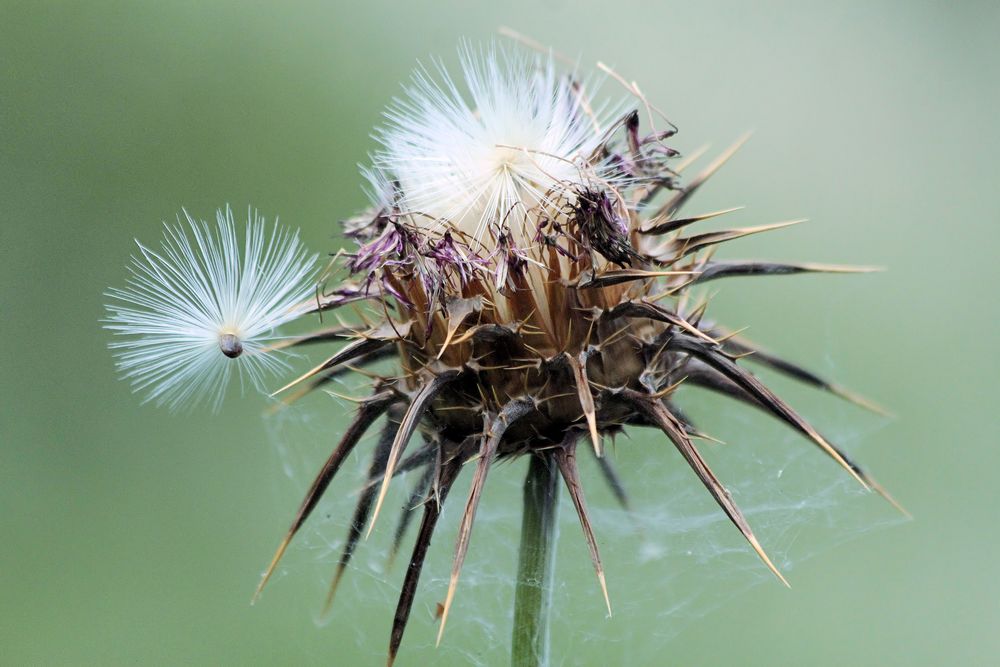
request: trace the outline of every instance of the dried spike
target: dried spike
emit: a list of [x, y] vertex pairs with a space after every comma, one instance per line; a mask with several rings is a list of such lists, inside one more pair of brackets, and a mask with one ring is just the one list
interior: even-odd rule
[[596, 274], [588, 271], [582, 275], [576, 286], [581, 289], [601, 288], [619, 284], [662, 277], [686, 275], [696, 276], [697, 272], [684, 270], [680, 271], [650, 271], [639, 269], [618, 269], [605, 271], [600, 274]]
[[703, 341], [683, 333], [675, 333], [667, 344], [669, 348], [682, 351], [697, 357], [723, 374], [770, 408], [778, 416], [794, 428], [808, 437], [856, 479], [865, 489], [869, 488], [864, 480], [830, 443], [790, 407], [755, 377], [724, 354], [721, 349], [707, 346]]
[[[688, 436], [693, 439], [700, 439], [724, 446], [725, 442], [699, 430], [692, 420], [674, 403], [664, 398], [661, 399], [667, 409], [677, 420], [683, 427]], [[655, 398], [658, 394], [650, 394]]]
[[639, 234], [650, 235], [663, 235], [680, 229], [688, 225], [741, 210], [746, 207], [741, 206], [730, 208], [688, 217], [671, 219], [656, 223], [649, 227], [639, 230]]
[[742, 334], [749, 329], [749, 326], [732, 331], [727, 331], [718, 335], [714, 335], [718, 332], [712, 332], [711, 334], [719, 344], [725, 346], [726, 343]]
[[571, 442], [554, 450], [554, 457], [576, 510], [598, 580], [601, 587], [609, 617], [612, 613], [605, 575], [597, 543], [592, 528], [587, 510], [575, 454], [575, 437]]
[[323, 362], [270, 394], [273, 397], [302, 382], [328, 369], [335, 367], [373, 352], [387, 345], [388, 341], [369, 338], [353, 341]]
[[729, 492], [716, 477], [689, 438], [683, 426], [666, 407], [663, 403], [633, 390], [626, 389], [622, 392], [624, 397], [649, 420], [666, 434], [733, 523], [739, 530], [763, 562], [786, 587], [790, 585], [766, 554], [739, 508], [733, 501]]
[[[688, 367], [691, 383], [707, 389], [730, 397], [745, 403], [762, 411], [771, 416], [781, 418], [773, 410], [721, 373], [701, 361], [688, 361]], [[850, 459], [843, 450], [831, 444], [838, 453], [867, 485], [889, 503], [906, 518], [911, 519], [913, 515], [893, 497], [888, 491], [857, 464]]]
[[436, 358], [440, 359], [450, 344], [454, 336], [458, 329], [470, 315], [480, 312], [483, 307], [483, 302], [481, 297], [476, 297], [465, 299], [453, 299], [448, 302], [448, 309], [447, 330], [445, 339]]
[[[433, 442], [428, 442], [417, 451], [402, 459], [393, 471], [393, 477], [396, 477], [404, 473], [409, 472], [431, 461], [435, 456], [437, 449], [437, 445]], [[360, 490], [362, 492], [378, 486], [383, 482], [377, 478], [372, 480], [368, 480]]]
[[587, 353], [582, 351], [577, 358], [569, 354], [566, 358], [573, 373], [579, 399], [588, 427], [595, 455], [600, 459], [605, 455], [599, 432], [597, 427], [595, 402], [591, 391], [586, 369], [587, 359]]
[[705, 262], [694, 282], [701, 283], [716, 279], [743, 276], [786, 275], [805, 273], [868, 273], [880, 271], [880, 267], [838, 265], [834, 264], [804, 263], [780, 263], [756, 261]]
[[350, 372], [354, 372], [365, 366], [396, 356], [396, 347], [387, 346], [357, 358], [349, 365], [340, 365], [325, 373], [322, 373], [294, 391], [287, 394], [269, 407], [267, 413], [272, 414], [292, 404], [344, 374]]
[[457, 457], [442, 464], [435, 486], [437, 502], [424, 502], [424, 513], [403, 583], [395, 612], [391, 631], [387, 663], [387, 667], [392, 667], [397, 655], [407, 623], [425, 558], [443, 505], [454, 482], [463, 465]]
[[735, 332], [726, 339], [725, 347], [734, 353], [746, 355], [749, 360], [760, 364], [798, 381], [828, 392], [877, 414], [888, 417], [892, 417], [891, 412], [867, 398], [833, 382], [827, 380], [801, 366], [771, 354], [755, 344], [736, 335], [740, 332]]
[[675, 253], [675, 260], [705, 248], [757, 234], [784, 228], [807, 222], [807, 218], [742, 228], [738, 228], [704, 233], [676, 239], [675, 244], [680, 249], [680, 253]]
[[677, 174], [681, 174], [689, 167], [706, 153], [709, 149], [711, 145], [704, 144], [681, 158], [679, 162], [673, 167], [673, 171]]
[[291, 525], [273, 557], [254, 593], [251, 604], [257, 600], [291, 541], [313, 510], [345, 459], [354, 448], [358, 441], [379, 416], [399, 397], [393, 392], [386, 389], [376, 393], [360, 405], [352, 422], [316, 477], [301, 503]]
[[320, 364], [271, 394], [272, 398], [297, 384], [326, 370], [346, 363], [377, 351], [393, 342], [397, 342], [407, 335], [411, 324], [408, 322], [403, 325], [398, 325], [394, 327], [384, 326], [375, 331], [371, 331], [363, 335], [363, 337], [348, 344], [338, 352]]
[[449, 585], [441, 617], [441, 621], [436, 642], [440, 644], [453, 600], [463, 563], [469, 546], [475, 515], [488, 472], [500, 443], [508, 427], [514, 422], [535, 409], [535, 404], [530, 398], [522, 397], [509, 401], [488, 424], [482, 438], [479, 457], [459, 530]]
[[684, 429], [689, 436], [693, 436], [699, 432], [693, 421], [680, 407], [666, 399], [659, 393], [650, 393], [650, 397], [661, 401], [667, 409]]
[[427, 465], [421, 475], [420, 479], [415, 483], [407, 500], [404, 504], [394, 533], [393, 540], [387, 559], [386, 569], [390, 569], [397, 555], [403, 539], [417, 508], [426, 497], [430, 489], [436, 470], [435, 465]]
[[502, 340], [516, 340], [515, 332], [509, 327], [497, 324], [483, 324], [470, 328], [457, 338], [452, 341], [453, 344], [458, 344], [471, 339], [490, 342]]
[[899, 502], [879, 483], [869, 475], [865, 473], [864, 478], [870, 487], [881, 497], [892, 505], [899, 513], [909, 520], [913, 520], [913, 515]]
[[700, 323], [704, 316], [711, 298], [705, 298], [692, 309], [690, 313], [685, 314], [685, 318], [689, 321], [696, 327], [700, 327]]
[[460, 374], [457, 369], [446, 369], [434, 375], [424, 382], [409, 405], [395, 437], [388, 459], [383, 480], [366, 536], [366, 540], [370, 535], [377, 519], [395, 469], [401, 455], [424, 413], [432, 400], [436, 397], [438, 393]]
[[678, 380], [656, 391], [652, 392], [653, 396], [658, 399], [664, 398], [670, 395], [676, 391], [676, 389], [682, 385], [687, 377], [683, 377]]
[[264, 352], [276, 351], [296, 346], [346, 338], [356, 338], [358, 334], [356, 330], [344, 325], [339, 325], [310, 333], [305, 335], [285, 338], [265, 348]]
[[[336, 570], [331, 582], [321, 614], [325, 616], [331, 607], [338, 587], [342, 577], [351, 560], [370, 513], [375, 494], [375, 490], [373, 486], [366, 489], [360, 494]], [[395, 404], [389, 408], [386, 422], [383, 427], [373, 453], [367, 476], [368, 480], [377, 479], [384, 471], [389, 452], [402, 415], [402, 406]]]
[[720, 439], [714, 437], [706, 433], [700, 431], [694, 430], [689, 432], [689, 436], [693, 439], [698, 439], [705, 440], [712, 443], [720, 445], [726, 445], [727, 443]]
[[[394, 478], [428, 463], [432, 459], [437, 451], [437, 445], [432, 442], [428, 442], [427, 444], [411, 454], [401, 461], [391, 473]], [[362, 492], [380, 485], [383, 481], [380, 479], [373, 479], [367, 481], [361, 489]]]
[[738, 139], [735, 143], [712, 162], [700, 173], [682, 190], [669, 200], [659, 209], [654, 217], [669, 216], [681, 208], [686, 201], [740, 149], [750, 137], [749, 132]]
[[864, 481], [867, 485], [901, 514], [907, 519], [913, 519], [912, 514], [903, 506], [879, 483], [850, 458], [841, 448], [831, 445], [837, 452], [852, 468]]
[[605, 312], [609, 318], [621, 317], [634, 318], [646, 318], [674, 325], [713, 345], [716, 341], [679, 315], [667, 309], [655, 304], [643, 301], [626, 301]]
[[376, 295], [360, 289], [352, 282], [346, 281], [341, 283], [336, 293], [328, 295], [318, 294], [302, 305], [304, 309], [303, 314], [321, 313], [355, 303], [375, 299]]

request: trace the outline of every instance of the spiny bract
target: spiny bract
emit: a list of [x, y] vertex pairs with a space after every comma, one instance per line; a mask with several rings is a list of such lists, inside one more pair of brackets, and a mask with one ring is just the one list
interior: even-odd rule
[[[392, 358], [399, 364], [396, 376], [379, 377], [311, 487], [259, 587], [264, 585], [289, 543], [361, 437], [382, 415], [386, 416], [330, 593], [331, 599], [360, 538], [379, 513], [392, 478], [406, 470], [423, 469], [407, 508], [422, 507], [423, 517], [402, 588], [390, 639], [389, 664], [397, 654], [432, 533], [451, 487], [467, 462], [474, 470], [459, 533], [440, 631], [448, 618], [487, 475], [497, 459], [524, 455], [548, 457], [559, 469], [576, 508], [605, 599], [608, 593], [576, 466], [578, 441], [594, 451], [609, 482], [622, 496], [612, 467], [603, 457], [602, 439], [628, 425], [654, 427], [666, 435], [766, 565], [783, 581], [730, 496], [702, 458], [694, 441], [700, 432], [674, 405], [674, 394], [688, 384], [703, 386], [764, 410], [793, 427], [863, 485], [885, 492], [865, 473], [737, 361], [742, 356], [852, 400], [863, 400], [799, 367], [765, 353], [704, 319], [705, 303], [692, 300], [691, 287], [734, 276], [859, 270], [827, 265], [713, 261], [716, 245], [790, 223], [688, 234], [690, 225], [731, 211], [681, 216], [681, 207], [736, 149], [729, 150], [685, 185], [680, 176], [687, 163], [664, 143], [676, 130], [647, 104], [635, 84], [626, 86], [636, 106], [629, 110], [622, 101], [595, 105], [588, 84], [557, 71], [553, 59], [494, 49], [479, 52], [466, 47], [461, 53], [466, 92], [440, 66], [435, 77], [422, 69], [389, 110], [368, 175], [376, 205], [344, 226], [358, 246], [341, 265], [352, 277], [319, 298], [317, 311], [367, 302], [364, 327], [336, 326], [290, 341], [289, 345], [344, 339], [346, 346], [280, 390], [288, 401], [327, 383], [349, 369]], [[406, 509], [395, 534], [394, 554], [416, 509]], [[642, 131], [640, 110], [664, 128]], [[423, 443], [408, 453], [411, 437], [419, 430]]]

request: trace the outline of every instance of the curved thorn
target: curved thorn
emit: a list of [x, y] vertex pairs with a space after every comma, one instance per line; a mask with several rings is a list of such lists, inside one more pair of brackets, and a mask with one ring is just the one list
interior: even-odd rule
[[391, 339], [364, 338], [352, 342], [345, 346], [339, 351], [315, 367], [270, 394], [273, 397], [302, 382], [328, 369], [336, 367], [355, 359], [368, 355], [393, 342]]
[[[835, 383], [827, 380], [801, 366], [771, 354], [755, 344], [741, 337], [730, 336], [723, 346], [738, 355], [746, 355], [749, 361], [762, 365], [800, 382], [816, 387], [882, 416], [891, 417], [891, 412], [867, 398]], [[710, 332], [717, 337], [719, 332]]]
[[251, 604], [256, 602], [292, 539], [311, 513], [345, 459], [371, 425], [397, 398], [395, 393], [389, 390], [383, 390], [373, 395], [359, 406], [350, 425], [314, 480], [301, 503], [293, 521], [264, 574], [253, 595]]
[[661, 277], [688, 275], [689, 276], [696, 276], [698, 272], [689, 270], [674, 270], [652, 271], [640, 269], [614, 269], [605, 271], [599, 274], [589, 271], [582, 275], [576, 287], [582, 289], [600, 288], [624, 283]]
[[874, 491], [907, 519], [912, 519], [913, 515], [903, 506], [879, 483], [857, 464], [841, 449], [833, 445], [831, 445], [863, 480], [870, 489]]
[[712, 232], [708, 232], [687, 237], [680, 237], [674, 242], [680, 250], [673, 260], [689, 255], [707, 247], [712, 246], [757, 234], [800, 224], [808, 220], [802, 219], [788, 221], [761, 225], [750, 227], [731, 229]]
[[456, 457], [442, 465], [436, 485], [437, 502], [428, 502], [424, 504], [424, 513], [401, 590], [394, 616], [391, 632], [387, 665], [392, 667], [399, 649], [411, 609], [426, 554], [445, 500], [462, 466], [460, 457]]
[[576, 444], [574, 436], [573, 440], [554, 450], [553, 454], [577, 513], [604, 598], [609, 616], [613, 615], [612, 611], [602, 562], [587, 510], [582, 486], [580, 480], [575, 451]]
[[704, 263], [693, 283], [703, 283], [715, 279], [743, 276], [789, 275], [805, 273], [839, 273], [844, 274], [876, 272], [882, 270], [876, 267], [810, 263], [785, 263], [753, 261], [713, 261]]
[[[693, 384], [730, 397], [745, 403], [762, 411], [771, 416], [784, 420], [780, 415], [776, 414], [770, 406], [766, 405], [722, 374], [700, 361], [689, 361], [688, 365], [690, 382]], [[867, 486], [877, 493], [905, 517], [911, 519], [912, 515], [880, 484], [855, 463], [841, 450], [835, 446], [831, 445], [856, 474], [860, 476]]]
[[[437, 452], [438, 446], [432, 442], [428, 442], [418, 450], [402, 459], [393, 470], [393, 478], [397, 477], [402, 474], [414, 470], [432, 459]], [[362, 493], [378, 486], [382, 483], [383, 479], [375, 478], [366, 481], [359, 491]]]
[[765, 405], [784, 421], [808, 437], [856, 479], [867, 490], [869, 485], [832, 445], [807, 422], [754, 376], [730, 359], [718, 348], [707, 347], [703, 341], [681, 333], [675, 333], [668, 342], [668, 347], [685, 352], [698, 358], [721, 373]]
[[573, 373], [579, 401], [587, 423], [595, 455], [600, 459], [604, 456], [603, 446], [597, 427], [595, 402], [591, 391], [586, 369], [587, 357], [583, 351], [577, 358], [567, 354], [567, 360]]
[[683, 427], [662, 403], [633, 390], [624, 390], [623, 393], [638, 410], [666, 434], [733, 523], [740, 531], [762, 561], [785, 586], [790, 585], [766, 554], [739, 508], [733, 501], [729, 492], [716, 477], [689, 438]]
[[488, 424], [482, 438], [479, 456], [465, 509], [459, 529], [449, 586], [441, 615], [441, 620], [436, 642], [440, 644], [453, 600], [460, 574], [469, 545], [476, 512], [491, 464], [506, 430], [514, 422], [534, 409], [534, 403], [530, 398], [522, 397], [508, 402]]
[[682, 329], [710, 344], [715, 344], [715, 340], [676, 313], [655, 304], [644, 301], [626, 301], [605, 312], [608, 317], [645, 318], [670, 324]]
[[482, 308], [482, 297], [475, 297], [464, 299], [453, 299], [448, 302], [448, 313], [446, 333], [445, 339], [441, 345], [437, 358], [441, 358], [452, 341], [455, 334], [460, 327], [471, 314], [479, 312]]
[[392, 357], [396, 355], [396, 349], [392, 347], [384, 347], [354, 359], [350, 365], [342, 365], [312, 378], [309, 382], [284, 396], [267, 409], [266, 414], [273, 414], [285, 408], [326, 384], [346, 373], [351, 372], [370, 364]]
[[650, 227], [638, 230], [640, 234], [649, 235], [663, 235], [682, 228], [691, 224], [716, 217], [744, 209], [740, 206], [683, 218], [672, 219], [657, 223]]
[[381, 509], [397, 464], [401, 455], [420, 420], [431, 402], [446, 385], [459, 375], [459, 371], [454, 369], [448, 369], [433, 376], [423, 384], [408, 407], [396, 435], [388, 458], [383, 480], [365, 539], [370, 536]]
[[[348, 534], [334, 576], [331, 581], [321, 614], [325, 616], [331, 608], [337, 589], [345, 571], [351, 560], [370, 513], [375, 493], [373, 485], [362, 491], [356, 505], [353, 517], [349, 525]], [[367, 480], [374, 480], [384, 471], [389, 451], [402, 414], [402, 405], [394, 404], [389, 410], [386, 422], [380, 433], [367, 474]]]
[[398, 553], [410, 523], [423, 499], [427, 497], [434, 477], [435, 465], [427, 465], [420, 478], [413, 487], [407, 501], [403, 506], [394, 534], [393, 539], [387, 559], [386, 570], [390, 569]]
[[264, 348], [263, 352], [271, 352], [289, 348], [290, 347], [337, 339], [348, 338], [353, 338], [359, 335], [357, 331], [346, 326], [339, 325], [303, 335], [285, 338], [279, 340], [273, 344]]
[[[725, 442], [699, 430], [690, 417], [673, 402], [665, 398], [660, 398], [669, 412], [676, 418], [690, 438], [695, 439], [702, 439], [720, 445], [725, 445]], [[660, 394], [653, 394], [654, 397], [660, 397]]]

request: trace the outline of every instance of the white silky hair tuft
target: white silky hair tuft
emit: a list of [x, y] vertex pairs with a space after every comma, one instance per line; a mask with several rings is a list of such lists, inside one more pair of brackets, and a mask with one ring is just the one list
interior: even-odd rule
[[140, 253], [132, 258], [129, 268], [131, 276], [125, 289], [109, 289], [105, 327], [123, 338], [110, 343], [121, 375], [132, 382], [133, 390], [146, 392], [146, 400], [175, 409], [205, 403], [217, 410], [234, 371], [243, 386], [248, 383], [261, 390], [264, 377], [287, 368], [279, 353], [267, 348], [277, 337], [275, 329], [309, 310], [318, 256], [307, 251], [295, 232], [275, 224], [271, 229], [257, 212], [249, 209], [241, 245], [231, 208], [217, 210], [216, 226], [194, 219], [185, 210], [176, 225], [164, 224], [164, 237], [159, 252], [136, 242]]
[[404, 92], [385, 112], [387, 123], [374, 134], [381, 147], [372, 156], [373, 167], [366, 174], [379, 201], [392, 183], [396, 205], [406, 212], [415, 226], [429, 233], [458, 232], [467, 240], [490, 247], [501, 229], [509, 229], [515, 241], [531, 240], [539, 215], [572, 201], [572, 193], [605, 176], [606, 165], [589, 163], [593, 153], [604, 141], [609, 119], [624, 108], [623, 104], [592, 108], [587, 99], [587, 85], [557, 72], [553, 58], [495, 47], [477, 49], [465, 43], [460, 49], [460, 64], [468, 95], [463, 94], [444, 66], [436, 62], [436, 77], [425, 68], [418, 69]]

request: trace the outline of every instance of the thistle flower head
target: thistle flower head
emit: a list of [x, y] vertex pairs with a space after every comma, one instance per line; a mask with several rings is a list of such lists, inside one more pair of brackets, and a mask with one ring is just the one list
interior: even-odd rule
[[259, 388], [264, 377], [288, 367], [267, 345], [274, 340], [276, 328], [302, 314], [308, 307], [317, 257], [306, 252], [297, 235], [277, 226], [269, 230], [262, 216], [250, 211], [241, 242], [230, 207], [218, 211], [215, 225], [195, 220], [185, 210], [183, 222], [165, 226], [161, 248], [156, 251], [137, 242], [139, 254], [132, 258], [127, 288], [109, 290], [105, 326], [121, 337], [110, 344], [123, 377], [130, 380], [136, 390], [146, 391], [146, 400], [175, 407], [204, 401], [217, 408], [232, 374]]
[[[354, 369], [391, 358], [396, 366], [385, 377], [366, 370], [374, 385], [306, 495], [257, 592], [365, 432], [385, 416], [330, 592], [331, 599], [359, 541], [379, 515], [390, 484], [403, 470], [422, 470], [394, 534], [395, 554], [415, 511], [423, 516], [404, 580], [390, 637], [390, 665], [399, 649], [429, 543], [450, 490], [463, 469], [472, 468], [438, 639], [452, 608], [484, 486], [495, 460], [525, 456], [544, 459], [566, 481], [608, 610], [610, 598], [577, 467], [578, 442], [601, 460], [601, 470], [621, 500], [625, 495], [603, 447], [604, 438], [627, 427], [655, 428], [672, 444], [764, 564], [784, 581], [728, 492], [702, 457], [697, 442], [703, 432], [677, 408], [676, 395], [692, 384], [758, 408], [788, 425], [862, 484], [885, 494], [876, 482], [745, 367], [742, 356], [818, 388], [869, 406], [857, 396], [793, 363], [775, 357], [710, 321], [693, 288], [708, 281], [741, 276], [855, 271], [841, 266], [712, 259], [716, 246], [789, 223], [690, 233], [691, 226], [736, 210], [680, 215], [692, 196], [735, 151], [735, 146], [685, 183], [681, 173], [687, 166], [665, 142], [677, 131], [666, 119], [661, 122], [633, 83], [626, 86], [636, 105], [620, 112], [621, 103], [593, 101], [593, 91], [571, 73], [559, 73], [552, 58], [465, 47], [462, 51], [463, 84], [444, 71], [418, 71], [403, 97], [390, 106], [368, 177], [377, 190], [374, 207], [344, 224], [356, 247], [343, 255], [344, 283], [319, 295], [311, 310], [360, 307], [362, 325], [339, 324], [289, 341], [287, 345], [347, 341], [325, 360], [278, 391], [292, 401]], [[118, 345], [123, 372], [160, 401], [178, 402], [230, 369], [228, 355], [252, 361], [247, 367], [254, 376], [274, 363], [259, 343], [279, 324], [303, 311], [311, 263], [295, 238], [278, 232], [265, 245], [260, 221], [249, 226], [246, 250], [239, 255], [228, 212], [215, 235], [191, 221], [191, 239], [170, 228], [162, 255], [143, 249], [129, 289], [117, 291], [109, 327], [133, 338]], [[649, 111], [650, 127], [643, 127], [639, 110]], [[419, 431], [423, 443], [409, 445]]]
[[[448, 493], [464, 466], [474, 468], [442, 612], [439, 641], [451, 609], [487, 476], [495, 460], [523, 456], [542, 457], [557, 467], [572, 498], [609, 612], [610, 600], [576, 465], [577, 442], [588, 440], [617, 496], [624, 499], [616, 473], [604, 458], [603, 438], [628, 426], [653, 427], [666, 435], [766, 566], [784, 581], [728, 492], [702, 458], [695, 440], [703, 434], [674, 403], [676, 391], [689, 384], [704, 386], [763, 410], [798, 431], [863, 485], [884, 493], [876, 482], [737, 361], [744, 355], [797, 379], [858, 402], [860, 398], [794, 364], [765, 353], [704, 318], [706, 303], [691, 296], [694, 285], [733, 276], [855, 270], [827, 265], [714, 261], [715, 246], [788, 223], [687, 234], [688, 226], [732, 211], [682, 217], [679, 210], [732, 154], [736, 146], [683, 186], [676, 152], [664, 143], [676, 132], [672, 124], [642, 130], [638, 108], [609, 116], [598, 110], [618, 107], [593, 102], [586, 86], [571, 74], [557, 74], [553, 60], [494, 50], [476, 52], [466, 47], [461, 52], [464, 89], [440, 67], [436, 79], [424, 69], [390, 108], [368, 176], [378, 192], [374, 208], [346, 223], [345, 230], [358, 244], [345, 265], [355, 280], [323, 296], [321, 310], [369, 300], [382, 322], [362, 331], [326, 330], [301, 342], [339, 336], [351, 342], [284, 388], [300, 387], [294, 399], [344, 373], [348, 365], [395, 357], [400, 372], [379, 379], [312, 486], [262, 581], [261, 588], [360, 436], [382, 415], [387, 415], [330, 592], [331, 599], [363, 532], [378, 516], [392, 479], [404, 470], [424, 469], [407, 508], [423, 507], [423, 517], [398, 604], [390, 642], [390, 665], [400, 645], [426, 551]], [[406, 508], [397, 528], [393, 551], [397, 550], [412, 513]], [[406, 456], [410, 439], [420, 430], [425, 443]], [[629, 92], [653, 115], [634, 83]]]

